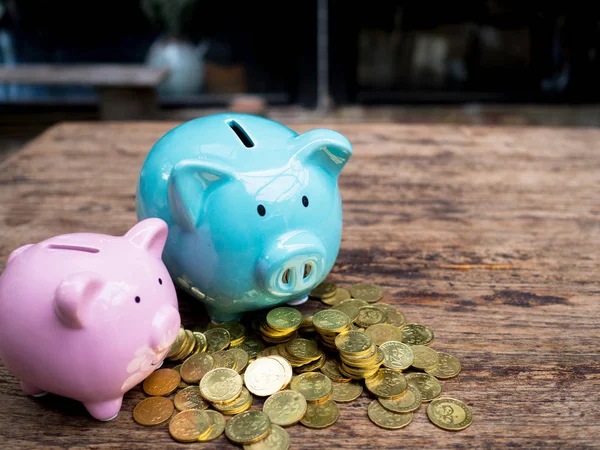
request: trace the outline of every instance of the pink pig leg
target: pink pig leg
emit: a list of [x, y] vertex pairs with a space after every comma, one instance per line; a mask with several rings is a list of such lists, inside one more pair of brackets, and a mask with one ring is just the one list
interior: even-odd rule
[[35, 386], [23, 381], [20, 381], [20, 385], [22, 390], [24, 394], [29, 396], [40, 397], [45, 395], [48, 393]]
[[123, 397], [119, 398], [102, 402], [93, 402], [84, 403], [84, 405], [90, 414], [95, 418], [102, 421], [108, 421], [112, 420], [116, 418], [120, 410], [122, 405]]

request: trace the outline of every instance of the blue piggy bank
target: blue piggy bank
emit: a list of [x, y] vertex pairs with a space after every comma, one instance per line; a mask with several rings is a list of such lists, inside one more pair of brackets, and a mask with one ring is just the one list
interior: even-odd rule
[[148, 154], [142, 167], [137, 188], [136, 205], [139, 220], [154, 217], [162, 218], [170, 227], [163, 255], [163, 260], [176, 284], [204, 303], [212, 322], [239, 320], [245, 312], [287, 303], [296, 304], [306, 299], [310, 291], [326, 278], [337, 257], [342, 235], [342, 204], [338, 186], [338, 176], [352, 154], [351, 144], [343, 135], [329, 129], [316, 129], [300, 134], [283, 125], [266, 118], [243, 114], [218, 114], [191, 120], [172, 129], [158, 140]]

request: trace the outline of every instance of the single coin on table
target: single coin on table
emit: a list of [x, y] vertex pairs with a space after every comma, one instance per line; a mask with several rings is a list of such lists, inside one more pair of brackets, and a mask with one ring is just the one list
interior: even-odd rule
[[270, 417], [262, 411], [246, 411], [232, 417], [226, 424], [225, 433], [229, 440], [237, 444], [250, 444], [261, 440], [269, 433], [271, 426]]
[[150, 374], [144, 381], [142, 386], [144, 391], [147, 394], [151, 396], [163, 396], [168, 395], [175, 391], [180, 383], [181, 377], [176, 370], [164, 368], [166, 369], [159, 369]]
[[257, 442], [250, 444], [246, 444], [243, 446], [244, 450], [288, 450], [290, 447], [290, 437], [286, 430], [276, 424], [272, 424], [269, 434], [263, 439]]
[[194, 355], [193, 355], [184, 361], [180, 368], [181, 378], [187, 383], [193, 384], [194, 383], [198, 383], [206, 373], [214, 368], [214, 357], [207, 353], [199, 353]]
[[271, 423], [281, 426], [290, 426], [299, 422], [305, 416], [307, 409], [307, 402], [303, 395], [298, 392], [291, 390], [283, 390], [272, 395], [266, 399], [263, 406], [263, 411], [271, 418]]
[[212, 422], [206, 412], [201, 410], [188, 410], [177, 413], [171, 420], [169, 426], [169, 433], [174, 439], [180, 442], [194, 442], [206, 436], [210, 433], [210, 427], [212, 426]]
[[176, 393], [173, 400], [175, 407], [178, 411], [183, 411], [191, 409], [198, 409], [203, 410], [207, 409], [209, 405], [202, 397], [199, 390], [199, 386], [190, 386], [181, 390]]
[[439, 379], [446, 379], [454, 377], [460, 373], [461, 369], [461, 365], [458, 359], [453, 356], [443, 352], [437, 352], [439, 357], [439, 364], [431, 369], [425, 369], [426, 373], [427, 373]]
[[337, 288], [336, 284], [328, 281], [323, 281], [312, 290], [309, 295], [312, 297], [317, 298], [329, 297], [335, 294]]
[[209, 433], [198, 440], [202, 442], [206, 442], [215, 439], [221, 435], [224, 431], [226, 423], [223, 415], [219, 412], [210, 410], [206, 410], [205, 412], [208, 416], [210, 420], [211, 425]]
[[290, 386], [292, 390], [296, 391], [303, 395], [308, 402], [318, 402], [324, 400], [330, 396], [332, 392], [332, 383], [330, 379], [323, 374], [318, 372], [309, 372], [298, 375], [297, 377], [293, 378]]
[[327, 297], [322, 297], [321, 302], [329, 306], [335, 306], [343, 301], [352, 298], [348, 290], [344, 288], [339, 288], [339, 286], [334, 294]]
[[406, 324], [406, 319], [404, 314], [394, 306], [382, 303], [378, 303], [373, 305], [374, 307], [384, 309], [387, 313], [388, 317], [386, 323], [401, 328]]
[[298, 328], [302, 322], [302, 314], [297, 309], [289, 307], [278, 307], [269, 311], [266, 317], [266, 321], [269, 326], [276, 330], [292, 330]]
[[271, 357], [260, 357], [248, 365], [244, 374], [244, 382], [248, 390], [253, 394], [260, 397], [269, 396], [280, 390], [286, 385], [287, 379], [286, 369], [283, 364], [276, 359]]
[[440, 396], [442, 392], [442, 384], [434, 377], [425, 373], [410, 373], [405, 376], [407, 383], [415, 387], [420, 392], [423, 402], [428, 402]]
[[387, 319], [387, 312], [375, 307], [371, 306], [364, 306], [359, 308], [358, 317], [354, 319], [354, 323], [360, 327], [367, 328], [371, 326], [376, 324], [380, 324], [384, 323]]
[[353, 285], [350, 289], [350, 293], [353, 298], [358, 299], [364, 300], [370, 303], [376, 302], [382, 299], [384, 294], [383, 290], [380, 286], [372, 284], [364, 283], [360, 283]]
[[336, 402], [349, 402], [354, 400], [362, 394], [363, 390], [362, 384], [352, 381], [350, 382], [332, 382], [332, 399]]
[[375, 375], [365, 380], [365, 385], [370, 392], [380, 398], [396, 398], [402, 395], [408, 386], [406, 377], [402, 373], [386, 368], [378, 370]]
[[388, 368], [395, 370], [403, 370], [411, 366], [414, 359], [414, 355], [411, 347], [401, 342], [395, 341], [389, 341], [381, 344], [379, 348], [383, 351], [384, 357], [383, 365]]
[[374, 400], [369, 404], [367, 412], [370, 420], [380, 427], [387, 429], [400, 429], [410, 424], [413, 418], [413, 412], [403, 413], [398, 413], [392, 412], [383, 407], [378, 400]]
[[434, 334], [432, 330], [425, 326], [417, 323], [410, 323], [405, 325], [402, 329], [402, 342], [409, 345], [429, 345], [434, 339]]
[[133, 411], [133, 418], [138, 424], [146, 426], [153, 426], [165, 423], [172, 415], [174, 411], [174, 406], [172, 401], [166, 397], [154, 397], [146, 398], [136, 405]]
[[206, 352], [213, 353], [217, 351], [226, 349], [230, 343], [230, 334], [226, 329], [222, 328], [213, 328], [204, 332], [207, 342], [207, 347]]
[[314, 403], [308, 404], [306, 415], [304, 417], [301, 421], [302, 424], [308, 427], [317, 429], [329, 427], [337, 421], [339, 417], [339, 409], [336, 403], [331, 399], [321, 403]]
[[472, 422], [472, 414], [471, 410], [464, 402], [451, 398], [442, 398], [433, 399], [427, 408], [427, 414], [430, 421], [440, 428], [451, 431], [458, 431], [467, 428]]
[[413, 385], [408, 385], [406, 393], [402, 396], [396, 399], [389, 399], [379, 398], [378, 401], [387, 409], [392, 412], [401, 413], [413, 412], [419, 408], [422, 402], [422, 398], [420, 392]]
[[217, 368], [208, 372], [201, 380], [199, 387], [202, 397], [212, 403], [225, 403], [230, 402], [236, 399], [242, 391], [243, 382], [239, 374], [232, 369], [222, 368]]
[[414, 345], [411, 347], [414, 357], [412, 367], [422, 370], [433, 369], [437, 367], [440, 361], [440, 359], [437, 351], [429, 347], [422, 345]]

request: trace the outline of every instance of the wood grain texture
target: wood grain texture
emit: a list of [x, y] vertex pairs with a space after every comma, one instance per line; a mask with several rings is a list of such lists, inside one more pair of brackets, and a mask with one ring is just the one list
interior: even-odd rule
[[[289, 428], [293, 448], [501, 448], [513, 446], [532, 448], [597, 447], [600, 430], [600, 229], [600, 129], [570, 129], [332, 124], [354, 144], [355, 154], [339, 178], [344, 206], [343, 242], [331, 279], [346, 287], [359, 280], [379, 283], [386, 289], [385, 301], [400, 307], [410, 321], [426, 324], [437, 333], [433, 348], [454, 354], [462, 361], [463, 371], [457, 378], [443, 382], [444, 394], [460, 399], [473, 407], [474, 423], [458, 434], [441, 430], [429, 423], [423, 406], [417, 411], [413, 423], [403, 430], [388, 431], [377, 428], [367, 419], [366, 408], [371, 399], [365, 392], [357, 402], [341, 405], [341, 420], [326, 430], [311, 430], [299, 425]], [[0, 256], [3, 265], [11, 249], [58, 234], [81, 231], [122, 234], [136, 222], [134, 201], [136, 181], [143, 159], [153, 143], [177, 123], [85, 124], [57, 125], [0, 166]], [[132, 409], [144, 396], [138, 387], [127, 393], [119, 418], [106, 424], [92, 420], [79, 403], [52, 396], [37, 400], [22, 395], [17, 381], [0, 363], [0, 447], [90, 448], [187, 448], [170, 439], [166, 426], [144, 428], [132, 422]], [[204, 318], [200, 304], [181, 295], [181, 308], [186, 326]], [[223, 435], [206, 448], [233, 448]], [[312, 300], [300, 308], [311, 312], [324, 307]], [[303, 132], [313, 127], [299, 124], [293, 128]]]
[[169, 70], [165, 68], [156, 68], [143, 65], [116, 65], [106, 64], [84, 65], [79, 64], [74, 65], [23, 64], [14, 67], [0, 68], [0, 82], [7, 83], [39, 84], [46, 85], [86, 85], [120, 87], [155, 87], [168, 76]]

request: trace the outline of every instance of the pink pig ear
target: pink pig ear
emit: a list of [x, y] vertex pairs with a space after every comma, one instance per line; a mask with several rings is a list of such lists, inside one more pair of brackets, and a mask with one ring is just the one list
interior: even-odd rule
[[62, 281], [55, 291], [55, 312], [60, 321], [66, 326], [72, 328], [84, 328], [90, 319], [89, 314], [89, 307], [103, 287], [104, 283], [98, 275], [93, 273], [86, 272], [71, 275]]
[[128, 231], [124, 237], [131, 241], [135, 245], [146, 250], [155, 257], [160, 259], [165, 245], [168, 234], [168, 225], [162, 219], [156, 218], [150, 218], [139, 222]]

